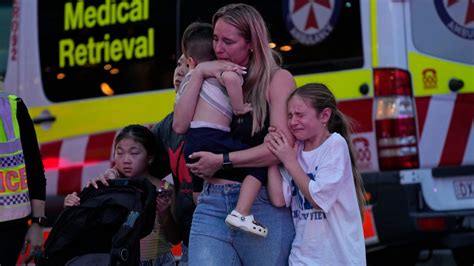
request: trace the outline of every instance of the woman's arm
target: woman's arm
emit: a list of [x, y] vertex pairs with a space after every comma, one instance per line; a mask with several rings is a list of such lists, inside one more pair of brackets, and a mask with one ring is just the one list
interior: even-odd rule
[[[295, 81], [290, 73], [284, 69], [280, 69], [275, 72], [268, 90], [268, 99], [270, 111], [270, 125], [287, 134], [290, 142], [294, 143], [293, 135], [289, 131], [287, 124], [287, 111], [286, 102], [289, 95], [296, 87]], [[234, 167], [264, 167], [279, 163], [278, 158], [263, 144], [262, 144], [249, 149], [233, 152], [229, 154], [229, 159], [231, 160]], [[190, 156], [198, 162], [191, 164], [187, 164], [188, 168], [196, 175], [202, 177], [212, 177], [216, 171], [222, 167], [223, 161], [223, 155], [206, 152], [195, 152]]]
[[[287, 137], [292, 146], [294, 142], [294, 139], [288, 128], [287, 117], [287, 99], [290, 93], [295, 90], [296, 86], [295, 82], [291, 74], [286, 70], [280, 69], [276, 71], [273, 77], [268, 90], [268, 96], [270, 119], [270, 125], [283, 132]], [[229, 157], [232, 162], [234, 167], [263, 167], [279, 163], [279, 160], [268, 149], [264, 144], [262, 144], [255, 147], [245, 150], [233, 152], [229, 154]]]

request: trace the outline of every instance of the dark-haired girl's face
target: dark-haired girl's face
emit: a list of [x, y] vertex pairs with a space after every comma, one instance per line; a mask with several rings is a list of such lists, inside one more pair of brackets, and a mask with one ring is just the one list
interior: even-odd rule
[[140, 143], [130, 138], [124, 138], [117, 143], [115, 147], [115, 152], [114, 156], [117, 169], [120, 173], [126, 177], [131, 178], [143, 176], [148, 175], [148, 167], [151, 160], [144, 146]]
[[242, 66], [247, 66], [249, 59], [249, 55], [250, 43], [245, 40], [239, 33], [238, 29], [220, 18], [217, 21], [214, 27], [214, 35], [213, 46], [216, 56], [218, 60], [224, 60], [232, 62], [238, 64]]

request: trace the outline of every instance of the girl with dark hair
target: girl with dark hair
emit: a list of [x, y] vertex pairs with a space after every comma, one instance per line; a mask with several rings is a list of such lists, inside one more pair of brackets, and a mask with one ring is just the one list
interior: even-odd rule
[[[168, 210], [170, 206], [168, 203], [173, 194], [173, 186], [164, 180], [153, 177], [150, 173], [150, 167], [154, 161], [156, 146], [154, 136], [148, 128], [140, 125], [129, 125], [122, 129], [116, 137], [114, 144], [114, 154], [115, 168], [121, 177], [132, 178], [145, 177], [157, 188], [158, 194], [156, 199], [157, 207], [154, 230], [149, 235], [140, 240], [140, 265], [175, 265], [175, 260], [171, 252], [171, 245], [166, 238], [162, 229], [163, 224], [170, 219]], [[77, 193], [75, 192], [66, 196], [64, 206], [73, 206], [81, 204]]]

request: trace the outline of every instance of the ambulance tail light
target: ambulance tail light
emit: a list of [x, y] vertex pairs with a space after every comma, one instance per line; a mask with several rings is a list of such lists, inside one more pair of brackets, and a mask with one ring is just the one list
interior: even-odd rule
[[374, 70], [375, 115], [375, 123], [379, 164], [380, 170], [394, 170], [401, 169], [418, 168], [419, 164], [417, 135], [415, 115], [410, 77], [409, 73], [403, 70], [388, 68]]
[[445, 218], [441, 217], [432, 217], [430, 218], [418, 218], [416, 221], [417, 228], [422, 231], [442, 231], [446, 229], [447, 227], [447, 222]]

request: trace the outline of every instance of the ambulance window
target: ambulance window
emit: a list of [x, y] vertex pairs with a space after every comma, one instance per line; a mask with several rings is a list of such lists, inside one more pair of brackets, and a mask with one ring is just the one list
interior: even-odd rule
[[176, 33], [175, 22], [176, 4], [171, 1], [154, 1], [148, 0], [132, 1], [60, 1], [38, 1], [38, 17], [40, 58], [43, 87], [49, 100], [57, 102], [147, 91], [172, 88], [172, 78], [176, 60]]
[[8, 57], [9, 41], [10, 33], [12, 5], [11, 1], [4, 0], [0, 0], [0, 82], [5, 75]]
[[218, 0], [206, 1], [205, 5], [196, 5], [194, 0], [181, 0], [181, 31], [191, 22], [197, 19], [207, 22], [211, 22], [212, 15], [219, 8], [229, 3], [236, 2], [243, 2], [254, 6], [263, 16], [269, 29], [271, 40], [275, 45], [275, 49], [283, 56], [283, 66], [295, 74], [303, 74], [357, 68], [363, 67], [363, 55], [360, 10], [359, 0], [334, 1], [328, 1], [328, 4], [313, 3], [309, 1], [302, 3], [300, 7], [288, 6], [298, 1], [283, 0], [279, 1], [269, 0], [237, 1], [230, 1]]
[[441, 58], [469, 64], [474, 64], [474, 20], [469, 12], [472, 12], [469, 6], [471, 1], [446, 1], [437, 0], [433, 1], [409, 1], [411, 10], [412, 32], [413, 43], [417, 50], [423, 53]]
[[[283, 65], [294, 74], [302, 74], [331, 71], [355, 68], [363, 67], [363, 54], [360, 9], [360, 4], [358, 0], [346, 1], [329, 1], [333, 5], [313, 4], [311, 10], [307, 4], [298, 8], [294, 6], [290, 7], [288, 3], [298, 1], [282, 1], [280, 14], [262, 5], [261, 10], [268, 24], [272, 39], [276, 45], [276, 49], [283, 57]], [[267, 5], [273, 1], [267, 1]]]

